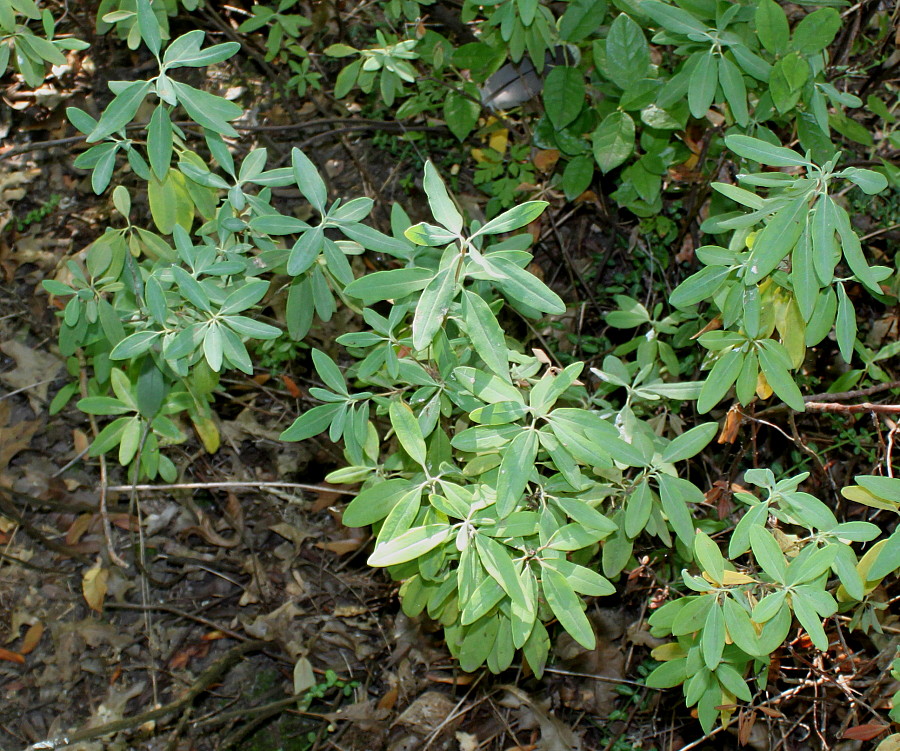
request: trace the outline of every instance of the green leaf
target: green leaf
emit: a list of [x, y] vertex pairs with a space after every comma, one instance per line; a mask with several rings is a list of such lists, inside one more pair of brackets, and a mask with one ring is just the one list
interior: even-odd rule
[[674, 307], [683, 308], [696, 304], [712, 297], [724, 283], [733, 270], [728, 266], [708, 266], [689, 277], [676, 287], [670, 296], [670, 302]]
[[512, 558], [514, 551], [491, 538], [478, 533], [474, 538], [479, 558], [486, 571], [498, 582], [517, 607], [523, 607], [528, 605], [526, 594]]
[[718, 358], [706, 379], [697, 402], [697, 409], [700, 414], [706, 413], [722, 400], [737, 379], [741, 371], [745, 355], [737, 350], [731, 350]]
[[172, 81], [179, 103], [193, 120], [202, 126], [224, 136], [237, 138], [240, 134], [227, 122], [243, 115], [243, 109], [236, 104], [220, 97], [179, 82]]
[[691, 75], [688, 91], [688, 102], [691, 114], [696, 118], [705, 118], [708, 111], [714, 100], [718, 84], [718, 56], [712, 52], [708, 52], [700, 58], [699, 63], [695, 66]]
[[157, 338], [161, 336], [161, 332], [157, 331], [143, 331], [132, 334], [121, 341], [114, 347], [109, 356], [113, 360], [121, 360], [132, 359], [146, 352], [150, 349]]
[[497, 497], [497, 514], [501, 520], [513, 512], [520, 501], [534, 465], [537, 452], [538, 442], [536, 433], [532, 430], [522, 430], [509, 444], [504, 450], [498, 474], [496, 491]]
[[[694, 550], [696, 559], [706, 573], [718, 584], [723, 583], [724, 571], [724, 559], [717, 544], [705, 533], [698, 529], [696, 532], [694, 540]], [[711, 670], [715, 666], [709, 666]]]
[[783, 400], [790, 408], [798, 412], [805, 412], [805, 404], [799, 388], [784, 363], [784, 358], [778, 355], [773, 351], [778, 344], [771, 340], [765, 340], [762, 347], [757, 350], [760, 367], [769, 385], [777, 396]]
[[570, 0], [563, 15], [559, 20], [559, 30], [561, 39], [571, 43], [576, 43], [582, 41], [593, 33], [602, 23], [606, 14], [607, 6], [603, 0]]
[[560, 297], [530, 272], [521, 268], [506, 258], [499, 256], [490, 256], [491, 266], [506, 277], [502, 280], [494, 283], [502, 292], [515, 300], [539, 311], [556, 315], [562, 315], [566, 309], [565, 304]]
[[290, 276], [298, 276], [309, 270], [323, 251], [325, 243], [324, 226], [318, 225], [303, 233], [299, 239], [294, 243], [289, 254], [286, 269]]
[[728, 663], [723, 663], [718, 665], [715, 671], [716, 676], [721, 686], [736, 697], [746, 702], [752, 701], [752, 695], [746, 682], [739, 672]]
[[[180, 37], [170, 44], [166, 50], [163, 61], [166, 69], [182, 67], [204, 67], [232, 58], [240, 49], [240, 44], [236, 42], [227, 42], [214, 45], [202, 50], [200, 48], [203, 32], [196, 29]], [[186, 46], [179, 46], [179, 42], [184, 38], [199, 33], [199, 40], [196, 45]]]
[[796, 53], [790, 53], [774, 64], [769, 80], [770, 93], [777, 109], [782, 115], [792, 110], [799, 100], [804, 86], [810, 75], [810, 68], [808, 62]]
[[746, 610], [730, 597], [724, 600], [722, 604], [727, 632], [734, 644], [747, 653], [755, 656], [761, 654], [757, 633]]
[[320, 350], [314, 348], [310, 351], [316, 371], [327, 387], [336, 393], [344, 395], [348, 395], [346, 382], [343, 373], [334, 361], [326, 354]]
[[483, 235], [506, 233], [525, 226], [540, 216], [549, 204], [545, 201], [529, 201], [511, 208], [488, 222], [474, 233], [472, 238]]
[[745, 284], [756, 284], [776, 269], [781, 262], [794, 248], [807, 222], [807, 216], [809, 211], [808, 200], [804, 195], [794, 199], [779, 210], [755, 239], [748, 262], [748, 270], [745, 276]]
[[458, 236], [463, 227], [463, 218], [452, 200], [440, 175], [432, 162], [428, 160], [425, 165], [423, 184], [432, 214], [436, 221], [451, 232], [454, 236]]
[[[786, 576], [786, 564], [781, 549], [773, 536], [763, 526], [752, 526], [749, 534], [752, 551], [757, 562], [763, 570], [776, 582], [784, 583]], [[758, 620], [755, 613], [754, 620]]]
[[807, 15], [795, 26], [790, 47], [805, 56], [814, 55], [824, 50], [831, 44], [841, 27], [842, 22], [840, 13], [834, 8], [821, 8]]
[[446, 245], [459, 239], [458, 235], [437, 226], [423, 222], [418, 224], [411, 226], [404, 231], [404, 237], [416, 245], [430, 247], [437, 247]]
[[97, 397], [87, 397], [79, 400], [76, 405], [78, 409], [87, 414], [104, 416], [125, 414], [135, 411], [118, 399], [110, 397], [95, 396]]
[[710, 609], [704, 626], [700, 643], [705, 665], [709, 670], [713, 670], [719, 665], [725, 645], [725, 626], [722, 608], [716, 602]]
[[400, 400], [392, 400], [389, 409], [390, 420], [400, 444], [415, 462], [424, 467], [426, 463], [426, 448], [421, 429], [415, 415], [410, 407]]
[[569, 633], [572, 638], [586, 649], [591, 650], [596, 646], [596, 640], [592, 627], [583, 610], [583, 604], [565, 577], [552, 568], [544, 567], [542, 571], [541, 580], [543, 592], [550, 608], [565, 630]]
[[450, 90], [445, 96], [443, 108], [443, 116], [448, 128], [455, 137], [461, 142], [476, 128], [481, 111], [481, 107], [478, 101], [465, 93], [454, 90]]
[[554, 558], [552, 559], [541, 559], [541, 566], [552, 568], [564, 576], [574, 591], [584, 595], [595, 597], [613, 595], [616, 590], [614, 585], [607, 579], [592, 569], [571, 562], [564, 558]]
[[415, 310], [412, 329], [413, 335], [413, 347], [420, 352], [430, 345], [434, 337], [443, 324], [458, 288], [458, 284], [454, 273], [456, 264], [450, 264], [438, 271], [422, 292]]
[[775, 146], [759, 139], [744, 135], [737, 134], [725, 136], [725, 144], [730, 150], [740, 156], [762, 164], [779, 167], [809, 167], [811, 163], [791, 149], [779, 146]]
[[661, 457], [662, 461], [672, 463], [685, 460], [699, 453], [715, 436], [718, 431], [718, 423], [709, 422], [697, 426], [674, 438], [664, 450]]
[[850, 363], [852, 359], [853, 351], [856, 340], [857, 326], [855, 309], [846, 292], [843, 283], [836, 284], [838, 303], [835, 324], [835, 332], [841, 356], [845, 362]]
[[314, 164], [300, 149], [295, 147], [291, 153], [292, 167], [296, 183], [301, 193], [320, 214], [325, 215], [325, 205], [327, 198], [327, 190], [324, 182]]
[[791, 605], [797, 619], [809, 635], [815, 647], [824, 652], [828, 650], [829, 642], [822, 626], [822, 621], [810, 599], [798, 592], [793, 592], [791, 600]]
[[383, 300], [398, 300], [425, 288], [434, 275], [433, 270], [417, 267], [395, 269], [368, 274], [355, 280], [344, 289], [346, 295], [362, 300], [367, 305]]
[[333, 403], [316, 406], [301, 415], [279, 436], [280, 440], [289, 442], [306, 440], [323, 432], [329, 427], [333, 419], [342, 407], [341, 403]]
[[251, 279], [233, 291], [226, 297], [219, 310], [219, 315], [227, 315], [241, 312], [255, 305], [263, 299], [269, 288], [269, 282], [261, 279]]
[[688, 548], [692, 547], [694, 532], [694, 523], [687, 505], [687, 499], [684, 492], [686, 486], [695, 487], [687, 481], [677, 477], [661, 474], [659, 480], [660, 499], [662, 504], [663, 510], [668, 518], [670, 525], [678, 537]]
[[604, 174], [621, 165], [634, 150], [635, 128], [633, 119], [625, 112], [615, 111], [605, 117], [593, 132], [592, 137], [593, 154], [598, 165]]
[[486, 577], [477, 587], [465, 603], [461, 614], [460, 621], [463, 626], [473, 623], [491, 611], [506, 595], [505, 591], [493, 577]]
[[647, 480], [643, 478], [635, 487], [627, 498], [625, 510], [625, 531], [629, 538], [635, 538], [646, 526], [651, 514], [653, 503], [652, 494]]
[[790, 32], [787, 17], [780, 5], [772, 0], [760, 0], [755, 13], [756, 28], [758, 37], [764, 48], [772, 54], [779, 54], [787, 48]]
[[136, 81], [125, 86], [105, 109], [98, 123], [85, 140], [90, 144], [122, 129], [133, 119], [151, 87], [151, 81]]
[[254, 217], [250, 222], [250, 226], [254, 231], [265, 234], [276, 235], [283, 235], [292, 234], [305, 231], [310, 229], [310, 225], [306, 222], [298, 218], [279, 214], [269, 214], [264, 216]]
[[378, 567], [397, 565], [420, 557], [446, 541], [451, 532], [451, 528], [444, 524], [432, 524], [411, 529], [396, 538], [378, 546], [367, 561], [368, 565]]
[[639, 5], [641, 10], [664, 28], [673, 32], [687, 35], [694, 34], [705, 35], [707, 28], [692, 15], [679, 7], [670, 5], [659, 0], [640, 0]]
[[872, 564], [866, 576], [869, 581], [878, 581], [892, 573], [900, 569], [900, 530], [896, 530], [886, 541], [878, 556]]
[[640, 25], [625, 13], [619, 13], [611, 24], [606, 40], [606, 73], [617, 86], [625, 91], [632, 89], [640, 80], [646, 77], [650, 62], [649, 48]]
[[127, 426], [131, 423], [133, 418], [127, 417], [120, 417], [104, 427], [96, 437], [91, 445], [89, 455], [93, 457], [99, 456], [106, 453], [120, 443], [121, 437]]
[[572, 201], [589, 188], [594, 174], [594, 160], [591, 156], [584, 154], [575, 157], [567, 163], [562, 176], [562, 187], [568, 201]]
[[211, 310], [209, 297], [197, 280], [181, 267], [176, 266], [171, 269], [172, 274], [179, 289], [183, 296], [193, 305], [199, 309], [207, 312]]
[[749, 112], [747, 102], [747, 94], [746, 87], [741, 70], [726, 57], [722, 56], [719, 61], [718, 77], [721, 87], [735, 121], [744, 128], [749, 124]]
[[147, 151], [151, 167], [158, 180], [164, 180], [170, 167], [173, 145], [173, 134], [171, 122], [166, 108], [161, 104], [155, 108], [148, 127]]
[[838, 222], [837, 208], [830, 196], [825, 194], [818, 199], [812, 212], [811, 233], [814, 269], [822, 286], [829, 286], [833, 279], [834, 269], [839, 257], [835, 240], [835, 234]]
[[487, 303], [479, 296], [464, 289], [462, 300], [462, 313], [466, 331], [476, 351], [490, 370], [498, 376], [511, 383], [505, 338], [504, 333]]
[[792, 267], [790, 277], [795, 298], [804, 321], [808, 322], [812, 317], [820, 287], [815, 269], [813, 253], [810, 215], [808, 214], [804, 227], [792, 254]]
[[878, 280], [873, 271], [868, 265], [862, 250], [860, 240], [853, 227], [846, 211], [843, 207], [837, 206], [832, 200], [833, 215], [836, 220], [838, 233], [840, 237], [844, 257], [856, 277], [872, 292], [879, 296], [882, 292]]
[[150, 0], [137, 0], [137, 19], [141, 37], [146, 45], [155, 56], [158, 56], [161, 48], [161, 37], [159, 24], [152, 8], [150, 4]]
[[379, 481], [359, 493], [345, 509], [342, 518], [342, 523], [349, 527], [363, 527], [377, 522], [386, 517], [398, 502], [410, 489], [410, 482], [405, 479], [388, 479]]
[[874, 195], [879, 193], [886, 189], [888, 185], [887, 178], [883, 174], [873, 170], [854, 168], [850, 168], [844, 173], [847, 178], [861, 188], [863, 192], [869, 195]]
[[682, 684], [688, 678], [686, 666], [687, 662], [684, 658], [664, 662], [656, 667], [647, 677], [646, 684], [649, 688], [662, 689], [669, 688], [673, 688]]
[[585, 86], [583, 74], [576, 68], [560, 65], [554, 67], [549, 73], [544, 84], [543, 93], [544, 108], [548, 118], [556, 129], [561, 130], [574, 121], [578, 116], [584, 106], [585, 96]]

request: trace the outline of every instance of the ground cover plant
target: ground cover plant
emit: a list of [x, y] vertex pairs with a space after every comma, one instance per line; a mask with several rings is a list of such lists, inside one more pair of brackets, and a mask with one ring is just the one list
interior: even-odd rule
[[[267, 431], [267, 440], [328, 444], [327, 469], [293, 479], [351, 495], [339, 508], [343, 527], [365, 529], [355, 546], [394, 581], [404, 617], [440, 626], [440, 643], [460, 668], [537, 681], [561, 670], [560, 643], [587, 654], [600, 649], [595, 611], [606, 598], [637, 607], [644, 693], [680, 688], [697, 742], [736, 727], [738, 743], [750, 742], [757, 717], [796, 735], [780, 708], [797, 677], [850, 698], [841, 714], [816, 694], [810, 735], [897, 743], [886, 677], [860, 693], [852, 679], [896, 654], [896, 573], [900, 566], [900, 480], [894, 477], [898, 267], [895, 249], [900, 184], [895, 53], [897, 11], [877, 4], [630, 0], [555, 3], [521, 0], [447, 5], [395, 0], [348, 8], [296, 2], [218, 8], [198, 1], [106, 0], [75, 17], [52, 3], [0, 0], [0, 65], [17, 91], [46, 89], [85, 55], [131, 54], [123, 73], [66, 108], [61, 126], [80, 151], [69, 165], [109, 211], [103, 226], [32, 281], [58, 313], [58, 348], [71, 377], [42, 409], [48, 416], [87, 415], [80, 457], [100, 468], [98, 559], [82, 562], [85, 605], [100, 613], [115, 570], [141, 576], [145, 608], [154, 549], [144, 541], [140, 489], [189, 488], [193, 457], [226, 452], [226, 398], [240, 372], [264, 388], [260, 364], [277, 372], [294, 401], [289, 421]], [[412, 162], [394, 202], [385, 193], [403, 162], [380, 185], [347, 138], [372, 130]], [[361, 690], [348, 679], [316, 679], [309, 652], [289, 648], [295, 707]], [[336, 138], [358, 177], [349, 193], [336, 188], [317, 144]], [[129, 494], [136, 527], [131, 545], [118, 540], [106, 499], [111, 485]], [[259, 123], [263, 110], [303, 113], [322, 132], [281, 142], [263, 139], [304, 123]], [[13, 245], [63, 201], [54, 196], [5, 226]], [[83, 741], [157, 720], [146, 713], [68, 735]], [[640, 697], [606, 744], [622, 743], [645, 704]], [[219, 676], [212, 677], [166, 711], [183, 710]], [[4, 526], [26, 525], [15, 506], [3, 505]], [[585, 240], [598, 221], [609, 228], [595, 250]], [[323, 734], [303, 728], [304, 747], [323, 747]], [[225, 739], [239, 747], [257, 723]], [[649, 736], [633, 747], [661, 747]], [[27, 141], [7, 153], [29, 154]]]

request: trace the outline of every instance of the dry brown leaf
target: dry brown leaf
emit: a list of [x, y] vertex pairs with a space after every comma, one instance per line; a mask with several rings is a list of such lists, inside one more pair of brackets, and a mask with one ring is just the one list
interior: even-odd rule
[[73, 545], [79, 542], [81, 538], [89, 528], [94, 518], [94, 514], [85, 513], [78, 516], [70, 526], [66, 533], [65, 541], [67, 545]]
[[[446, 723], [446, 719], [450, 716], [456, 706], [456, 702], [444, 693], [433, 691], [426, 691], [417, 698], [398, 718], [395, 723], [408, 727], [418, 734], [423, 735], [430, 734]], [[447, 723], [447, 728], [459, 723], [459, 718], [455, 722]]]
[[31, 439], [40, 426], [40, 420], [28, 421], [24, 420], [8, 426], [10, 415], [9, 401], [0, 401], [0, 472], [3, 472], [16, 454], [28, 448]]
[[24, 656], [22, 654], [1, 648], [0, 649], [0, 660], [3, 660], [19, 664], [24, 664], [25, 660]]
[[377, 704], [377, 709], [389, 711], [393, 709], [399, 696], [399, 686], [394, 684], [381, 698]]
[[84, 598], [89, 607], [97, 612], [102, 612], [103, 602], [106, 596], [109, 571], [98, 563], [94, 566], [85, 572], [82, 581], [82, 589]]
[[725, 444], [723, 443], [733, 444], [739, 434], [739, 430], [743, 419], [743, 414], [739, 404], [735, 403], [728, 411], [723, 427], [717, 439], [717, 444]]
[[315, 543], [315, 547], [334, 553], [338, 555], [343, 555], [358, 550], [365, 540], [357, 538], [346, 539], [331, 541]]
[[546, 150], [540, 150], [535, 153], [533, 160], [534, 165], [540, 172], [548, 172], [553, 169], [560, 157], [560, 152], [556, 149], [548, 149]]
[[42, 350], [32, 349], [21, 342], [12, 339], [0, 344], [0, 351], [12, 358], [16, 363], [16, 368], [0, 374], [0, 379], [14, 389], [26, 389], [30, 405], [35, 414], [43, 413], [47, 398], [49, 386], [48, 379], [53, 379], [64, 365], [58, 357]]
[[73, 443], [76, 453], [81, 454], [82, 452], [87, 451], [90, 445], [90, 439], [85, 432], [79, 429], [73, 429]]
[[845, 739], [866, 741], [874, 739], [889, 729], [889, 726], [881, 723], [868, 723], [847, 728], [842, 737]]
[[38, 644], [44, 632], [45, 628], [42, 623], [38, 622], [31, 625], [26, 632], [20, 650], [21, 654], [26, 655], [33, 651]]

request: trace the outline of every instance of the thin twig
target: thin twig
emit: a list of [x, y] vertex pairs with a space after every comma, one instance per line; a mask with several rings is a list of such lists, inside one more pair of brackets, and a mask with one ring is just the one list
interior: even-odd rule
[[859, 404], [844, 404], [833, 402], [806, 402], [806, 407], [807, 411], [832, 413], [856, 413], [871, 412], [889, 414], [895, 413], [900, 414], [900, 404], [879, 404], [867, 402]]
[[354, 490], [349, 490], [321, 485], [285, 482], [254, 482], [226, 481], [224, 482], [199, 482], [164, 484], [111, 485], [106, 489], [111, 492], [127, 492], [132, 491], [147, 492], [198, 489], [249, 489], [286, 488], [355, 496], [359, 493]]
[[[99, 493], [99, 508], [108, 556], [115, 565], [125, 569], [129, 565], [115, 552], [111, 523], [107, 507], [108, 481], [107, 466], [105, 456], [102, 452], [99, 456], [100, 477], [99, 482], [100, 486]], [[87, 382], [87, 367], [84, 354], [79, 351], [78, 355], [80, 376], [79, 377], [79, 386], [82, 398], [87, 398], [89, 394]], [[94, 415], [88, 414], [89, 422], [95, 442], [100, 432]]]

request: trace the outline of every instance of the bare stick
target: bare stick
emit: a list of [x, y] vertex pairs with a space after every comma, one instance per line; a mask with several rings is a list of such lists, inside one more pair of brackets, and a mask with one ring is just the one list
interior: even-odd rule
[[844, 404], [833, 402], [812, 402], [806, 402], [806, 407], [807, 411], [833, 413], [859, 413], [872, 412], [886, 414], [900, 414], [900, 404], [879, 404], [867, 402], [859, 404]]
[[120, 485], [110, 486], [106, 489], [111, 492], [128, 492], [133, 490], [145, 492], [199, 489], [250, 489], [283, 488], [305, 490], [313, 492], [324, 492], [345, 495], [357, 496], [357, 491], [312, 484], [284, 482], [256, 482], [226, 481], [224, 482], [198, 482], [167, 484], [154, 484]]

